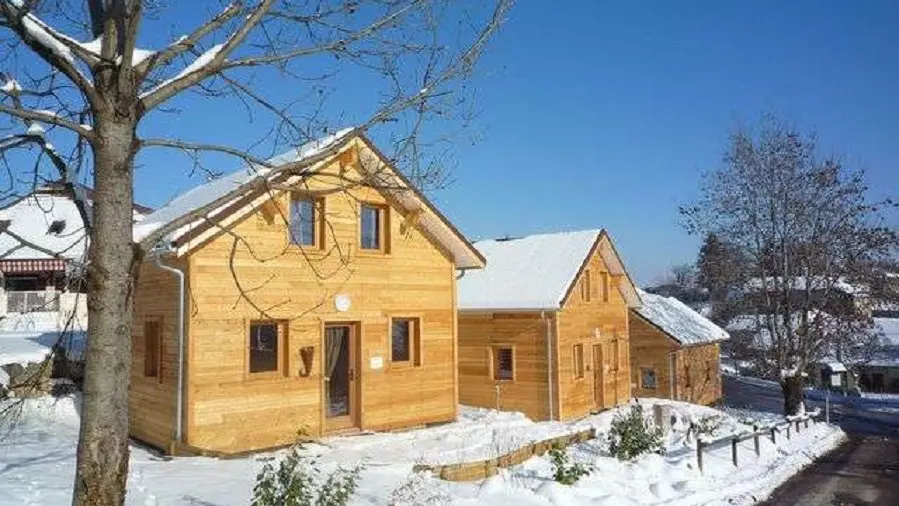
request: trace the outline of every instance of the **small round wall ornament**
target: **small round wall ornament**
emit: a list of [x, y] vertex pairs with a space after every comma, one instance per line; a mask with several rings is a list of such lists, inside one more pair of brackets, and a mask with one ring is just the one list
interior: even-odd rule
[[336, 294], [334, 301], [335, 309], [340, 312], [345, 312], [349, 310], [351, 306], [351, 300], [349, 296], [345, 294]]

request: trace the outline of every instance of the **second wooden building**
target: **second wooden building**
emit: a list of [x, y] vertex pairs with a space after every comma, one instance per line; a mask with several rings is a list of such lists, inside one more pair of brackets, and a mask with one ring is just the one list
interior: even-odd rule
[[477, 242], [475, 245], [488, 261], [485, 270], [463, 272], [459, 281], [459, 397], [462, 404], [525, 412], [533, 420], [568, 420], [627, 402], [631, 397], [628, 335], [628, 310], [640, 306], [639, 296], [609, 236], [601, 229]]

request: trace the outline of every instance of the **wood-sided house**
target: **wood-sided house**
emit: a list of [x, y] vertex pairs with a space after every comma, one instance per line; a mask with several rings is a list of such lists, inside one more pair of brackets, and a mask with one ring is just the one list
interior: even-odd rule
[[719, 343], [730, 338], [727, 332], [677, 299], [640, 291], [642, 307], [633, 309], [630, 324], [631, 364], [635, 397], [660, 397], [707, 405], [715, 402], [721, 398], [720, 356]]
[[[130, 407], [132, 437], [172, 452], [201, 450], [226, 454], [273, 447], [294, 442], [300, 430], [311, 436], [364, 429], [387, 430], [453, 420], [457, 410], [456, 272], [484, 267], [484, 258], [425, 197], [394, 169], [365, 136], [352, 131], [343, 131], [270, 160], [275, 167], [236, 172], [182, 194], [135, 227], [135, 240], [157, 249], [142, 265], [135, 297], [132, 376]], [[183, 275], [187, 292], [180, 296], [179, 277]], [[179, 343], [183, 324], [183, 348]]]
[[464, 404], [524, 412], [534, 420], [569, 420], [630, 400], [630, 377], [628, 353], [628, 309], [639, 307], [639, 296], [608, 234], [600, 229], [476, 242], [476, 246], [487, 259], [487, 268], [463, 273], [459, 282], [459, 361], [460, 401]]

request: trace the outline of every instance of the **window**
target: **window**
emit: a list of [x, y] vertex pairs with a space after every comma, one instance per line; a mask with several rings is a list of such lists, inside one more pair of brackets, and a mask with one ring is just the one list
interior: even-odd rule
[[386, 207], [367, 204], [362, 204], [360, 212], [360, 245], [362, 249], [367, 250], [387, 251], [387, 221], [388, 211]]
[[684, 385], [687, 389], [691, 387], [691, 373], [690, 366], [685, 364], [684, 369], [684, 374], [685, 380]]
[[613, 371], [618, 371], [620, 364], [620, 355], [619, 340], [616, 338], [611, 341], [611, 367]]
[[57, 235], [61, 234], [65, 228], [66, 224], [66, 220], [55, 220], [51, 222], [51, 223], [48, 229], [48, 234]]
[[657, 388], [656, 375], [654, 369], [650, 368], [640, 368], [641, 376], [641, 388], [646, 389], [653, 389]]
[[712, 379], [712, 375], [713, 363], [711, 360], [707, 361], [706, 374], [706, 382], [710, 382]]
[[161, 377], [162, 340], [161, 331], [161, 325], [159, 319], [147, 319], [144, 324], [144, 377]]
[[279, 353], [281, 352], [280, 347], [280, 325], [276, 322], [266, 322], [259, 321], [250, 323], [249, 336], [249, 373], [274, 372], [280, 369]]
[[289, 231], [291, 244], [306, 246], [315, 246], [319, 244], [318, 237], [319, 206], [315, 199], [308, 197], [302, 197], [296, 196], [291, 199], [289, 222]]
[[514, 380], [514, 356], [512, 347], [503, 346], [505, 347], [495, 347], [493, 350], [493, 379], [497, 381], [509, 381]]
[[573, 366], [574, 374], [575, 378], [583, 378], [585, 369], [584, 364], [584, 359], [583, 344], [576, 344], [573, 348]]
[[589, 302], [591, 298], [591, 271], [588, 269], [584, 271], [583, 278], [581, 282], [581, 299], [585, 302]]
[[421, 365], [420, 326], [420, 320], [416, 318], [393, 318], [391, 324], [391, 362], [410, 362], [417, 366]]
[[602, 298], [603, 302], [609, 302], [609, 277], [607, 272], [603, 272], [601, 277], [602, 287]]

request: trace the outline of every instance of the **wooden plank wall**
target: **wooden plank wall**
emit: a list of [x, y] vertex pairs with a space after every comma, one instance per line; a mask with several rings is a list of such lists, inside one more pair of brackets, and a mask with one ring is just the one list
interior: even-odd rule
[[[540, 313], [529, 312], [521, 313], [506, 312], [502, 313], [464, 311], [459, 313], [459, 394], [460, 404], [523, 412], [531, 419], [544, 420], [549, 418], [546, 348], [545, 334], [547, 321], [542, 320]], [[494, 381], [491, 375], [490, 346], [513, 346], [514, 381]], [[555, 326], [553, 313], [546, 313], [551, 328]]]
[[[630, 332], [632, 379], [635, 397], [651, 397], [668, 398], [672, 397], [671, 354], [677, 350], [676, 344], [638, 314], [632, 311], [630, 315]], [[640, 377], [642, 368], [654, 369], [656, 376], [656, 388], [643, 388]]]
[[[138, 285], [135, 291], [132, 345], [131, 388], [129, 399], [130, 429], [132, 437], [163, 449], [167, 448], [174, 436], [174, 428], [178, 359], [177, 322], [178, 278], [171, 273], [161, 270], [150, 259], [141, 264]], [[161, 378], [144, 377], [144, 357], [145, 351], [144, 324], [148, 317], [161, 319], [162, 341]], [[169, 258], [163, 262], [179, 269], [186, 269], [187, 263]]]
[[[326, 194], [323, 198], [327, 223], [323, 250], [305, 250], [289, 245], [286, 225], [280, 213], [286, 213], [288, 196], [280, 195], [276, 204], [236, 222], [230, 234], [219, 235], [189, 255], [193, 309], [190, 319], [188, 445], [225, 452], [264, 448], [292, 442], [299, 429], [313, 435], [323, 433], [323, 323], [335, 321], [359, 322], [361, 329], [361, 370], [357, 372], [361, 386], [361, 429], [392, 429], [454, 419], [456, 411], [455, 384], [455, 269], [450, 257], [418, 229], [415, 218], [391, 207], [389, 254], [359, 251], [359, 202], [387, 203], [380, 193], [366, 187]], [[262, 317], [259, 307], [273, 318], [288, 320], [287, 373], [282, 377], [255, 378], [246, 373], [248, 321]], [[389, 316], [421, 317], [422, 365], [390, 364]], [[343, 171], [336, 160], [327, 170], [331, 177], [318, 176], [308, 182], [311, 191], [329, 191], [346, 179], [360, 177], [353, 167]], [[315, 348], [311, 375], [302, 377], [299, 350], [307, 345]], [[335, 311], [334, 294], [347, 295], [352, 307], [346, 312]], [[248, 292], [253, 305], [241, 297], [237, 282]], [[372, 358], [383, 360], [382, 369], [371, 368]]]
[[[638, 397], [660, 397], [707, 405], [721, 399], [721, 382], [719, 366], [720, 357], [718, 344], [714, 343], [687, 347], [680, 346], [663, 332], [649, 323], [641, 316], [632, 311], [630, 329], [631, 342], [632, 380], [635, 386], [634, 395]], [[653, 368], [656, 372], [657, 388], [642, 388], [640, 368]], [[671, 353], [674, 353], [676, 372], [673, 378], [671, 372]], [[689, 370], [690, 382], [686, 377]]]
[[[681, 348], [678, 350], [676, 359], [677, 367], [677, 395], [679, 400], [699, 404], [711, 404], [721, 399], [721, 382], [719, 362], [720, 358], [719, 347], [716, 343]], [[688, 383], [687, 378], [688, 373], [690, 378]]]
[[[609, 271], [596, 248], [586, 264], [559, 315], [557, 350], [559, 378], [558, 394], [561, 405], [561, 417], [565, 420], [581, 417], [593, 411], [625, 403], [631, 398], [628, 321], [628, 310], [626, 302], [616, 286], [620, 282], [627, 282], [618, 276], [609, 276], [609, 300], [603, 301], [601, 275]], [[582, 344], [584, 348], [585, 374], [583, 378], [576, 378], [574, 372], [573, 348], [574, 344]], [[594, 402], [594, 389], [598, 387], [594, 381], [594, 372], [597, 367], [606, 368], [604, 393], [601, 404]], [[589, 302], [582, 301], [580, 287], [587, 268], [592, 278], [590, 284], [591, 296]], [[602, 347], [605, 364], [596, 364], [593, 360], [593, 347], [596, 343]], [[613, 347], [612, 342], [616, 338], [619, 342], [618, 369], [614, 369]]]

